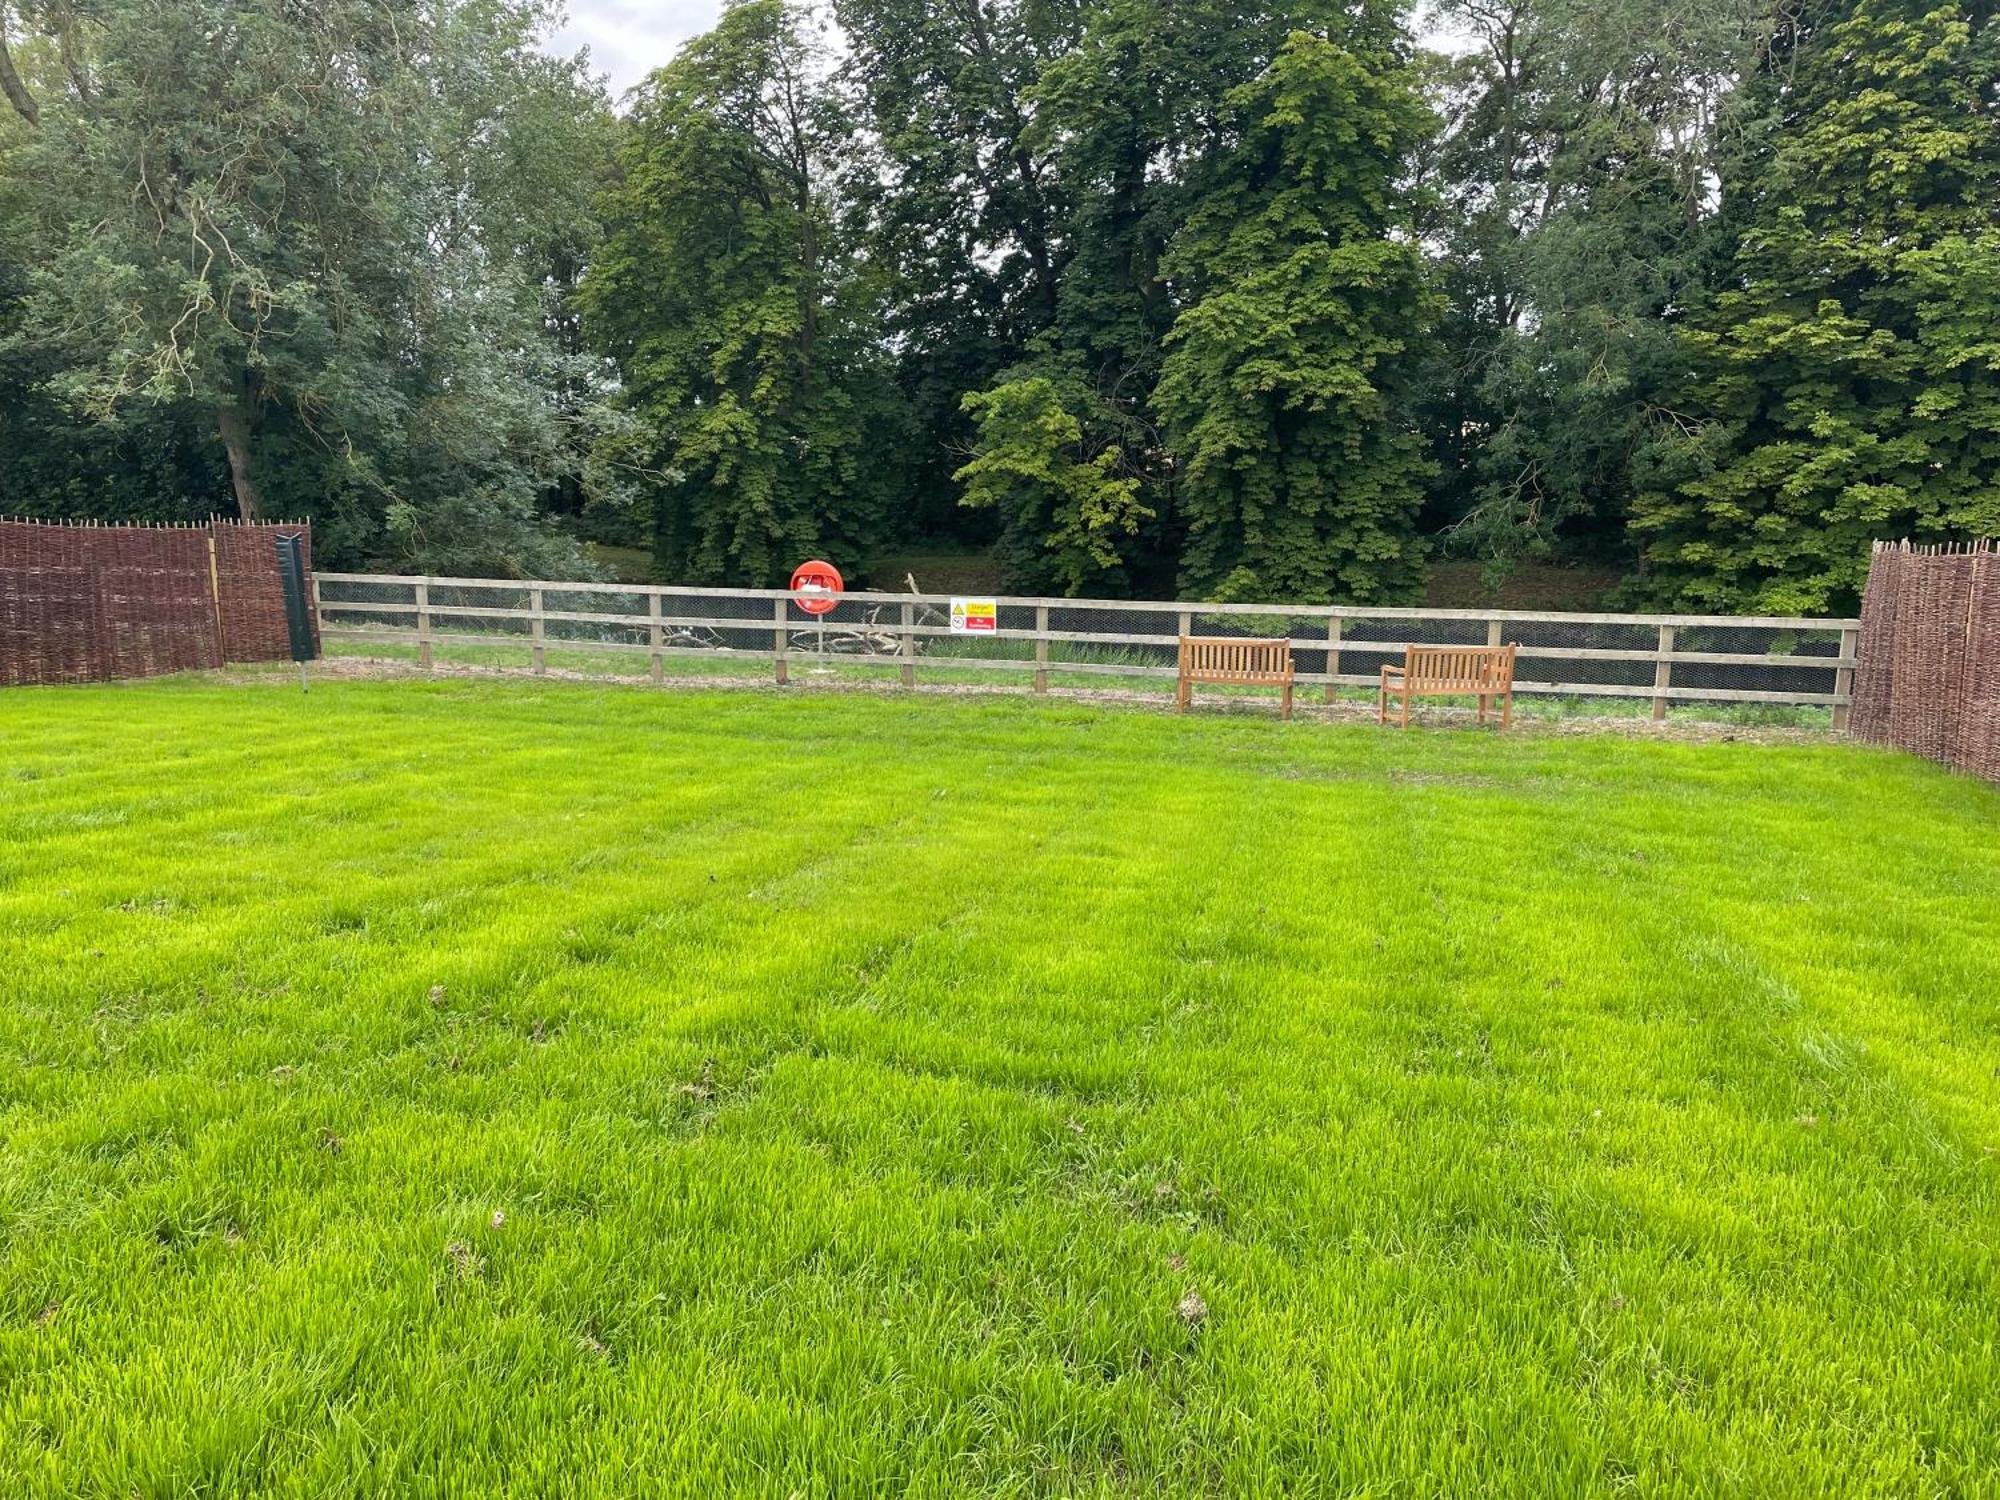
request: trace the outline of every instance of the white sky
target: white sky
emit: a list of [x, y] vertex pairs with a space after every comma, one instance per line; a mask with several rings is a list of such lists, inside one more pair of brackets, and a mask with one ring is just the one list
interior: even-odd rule
[[[568, 0], [569, 20], [548, 39], [548, 50], [563, 56], [587, 47], [594, 71], [607, 76], [615, 99], [670, 59], [679, 44], [711, 26], [723, 9], [723, 0]], [[1449, 52], [1463, 49], [1465, 38], [1431, 27], [1427, 40]]]
[[548, 49], [564, 56], [588, 47], [594, 72], [607, 75], [614, 97], [637, 84], [652, 70], [669, 60], [678, 44], [712, 25], [722, 9], [722, 0], [569, 0], [569, 20], [549, 39]]

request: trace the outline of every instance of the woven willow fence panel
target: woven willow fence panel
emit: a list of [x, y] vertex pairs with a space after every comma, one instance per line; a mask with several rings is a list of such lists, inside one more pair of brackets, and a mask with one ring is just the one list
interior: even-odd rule
[[1851, 725], [1857, 737], [1903, 749], [1995, 781], [2000, 781], [2000, 546], [1985, 541], [1965, 546], [1918, 547], [1907, 544], [1877, 544], [1864, 599], [1862, 637]]
[[303, 536], [310, 555], [310, 528], [302, 524], [217, 522], [177, 526], [113, 526], [0, 519], [0, 685], [79, 683], [156, 675], [239, 662], [285, 659], [290, 655], [275, 538], [283, 533]]

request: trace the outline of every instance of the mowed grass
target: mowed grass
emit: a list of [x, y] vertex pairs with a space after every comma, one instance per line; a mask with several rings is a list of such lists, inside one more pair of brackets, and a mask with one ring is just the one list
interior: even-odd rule
[[1162, 715], [1053, 703], [442, 682], [235, 685], [192, 681], [0, 694], [0, 1493], [9, 1496], [1297, 1495], [1989, 1495], [2000, 1481], [2000, 793], [1884, 751], [1590, 740]]
[[[1174, 669], [1138, 650], [1057, 643], [1058, 656], [1047, 676], [1051, 688], [1169, 706], [1175, 701]], [[1830, 730], [1831, 711], [1811, 705], [1690, 700], [1669, 706], [1670, 722]], [[961, 649], [934, 650], [915, 669], [921, 686], [1023, 693], [1032, 691], [1033, 667], [1006, 671], [966, 664], [994, 653], [979, 648], [989, 643], [967, 641]], [[1651, 717], [1651, 699], [1522, 693], [1514, 699], [1513, 716], [1519, 720], [1636, 719]], [[791, 664], [794, 684], [896, 689], [899, 665], [890, 660], [862, 662], [833, 653], [822, 657], [801, 656]], [[772, 679], [770, 662], [719, 651], [708, 657], [671, 658], [672, 686], [769, 685]], [[551, 646], [546, 651], [546, 667], [553, 673], [634, 683], [646, 680], [645, 658], [628, 653]], [[437, 666], [526, 675], [532, 669], [529, 649], [510, 645], [447, 643], [435, 647]], [[335, 641], [327, 652], [329, 659], [385, 674], [419, 669], [417, 647]], [[1276, 709], [1277, 692], [1270, 687], [1203, 684], [1197, 690], [1197, 702], [1242, 701]], [[1063, 670], [1063, 661], [1125, 666], [1149, 665], [1167, 674], [1160, 678]], [[1379, 709], [1378, 693], [1362, 687], [1337, 688], [1339, 703], [1372, 711]], [[1442, 706], [1475, 708], [1474, 697], [1420, 699], [1415, 713]], [[1308, 709], [1324, 702], [1322, 688], [1300, 684], [1295, 703]], [[294, 674], [289, 663], [236, 668], [243, 673]]]

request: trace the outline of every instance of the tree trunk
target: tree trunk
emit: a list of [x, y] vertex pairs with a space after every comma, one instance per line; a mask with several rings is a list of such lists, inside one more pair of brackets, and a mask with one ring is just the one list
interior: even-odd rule
[[19, 115], [31, 126], [39, 126], [39, 108], [19, 77], [8, 49], [6, 39], [7, 6], [0, 2], [0, 90]]
[[237, 400], [222, 403], [218, 413], [218, 430], [226, 448], [240, 520], [254, 520], [262, 518], [262, 503], [250, 471], [251, 424], [246, 406]]

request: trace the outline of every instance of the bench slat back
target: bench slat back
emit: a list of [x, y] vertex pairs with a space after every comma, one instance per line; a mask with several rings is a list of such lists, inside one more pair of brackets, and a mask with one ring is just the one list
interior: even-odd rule
[[1282, 682], [1292, 674], [1290, 641], [1282, 639], [1217, 638], [1182, 637], [1180, 641], [1181, 673], [1193, 680], [1216, 682]]
[[1509, 646], [1494, 648], [1409, 646], [1406, 657], [1407, 682], [1412, 689], [1436, 693], [1460, 693], [1475, 694], [1503, 692], [1511, 685], [1517, 647]]

